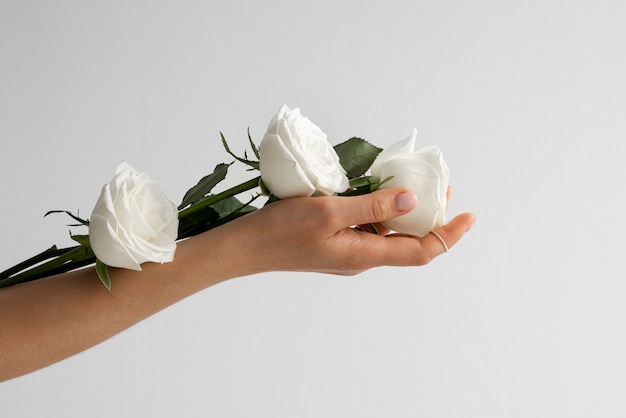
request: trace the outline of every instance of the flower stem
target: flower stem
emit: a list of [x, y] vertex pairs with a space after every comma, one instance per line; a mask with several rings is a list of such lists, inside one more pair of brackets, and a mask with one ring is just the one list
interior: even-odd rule
[[[86, 244], [60, 249], [54, 246], [0, 273], [0, 288], [30, 281], [66, 272], [94, 263], [96, 259], [92, 249]], [[193, 203], [185, 209], [178, 212], [179, 220], [193, 215], [214, 204], [223, 200], [259, 186], [260, 176], [254, 178], [215, 195], [212, 195]], [[231, 214], [233, 218], [238, 216], [238, 210], [237, 213]]]
[[[4, 287], [62, 273], [82, 267], [95, 262], [95, 257], [92, 250], [83, 246], [76, 246], [54, 251], [58, 253], [53, 255], [54, 259], [33, 268], [12, 276], [8, 275], [0, 280], [0, 287]], [[29, 266], [36, 264], [31, 262], [38, 257], [42, 257], [46, 252], [44, 252], [8, 270], [16, 271], [18, 266], [23, 266], [18, 272]], [[50, 258], [46, 256], [43, 260]]]
[[217, 194], [209, 196], [192, 204], [192, 205], [183, 210], [179, 211], [179, 220], [192, 215], [224, 199], [252, 189], [259, 186], [260, 175], [257, 177], [252, 179]]
[[70, 248], [59, 249], [55, 246], [52, 247], [22, 262], [0, 273], [0, 282], [18, 273], [44, 261], [52, 258], [57, 257], [72, 249]]

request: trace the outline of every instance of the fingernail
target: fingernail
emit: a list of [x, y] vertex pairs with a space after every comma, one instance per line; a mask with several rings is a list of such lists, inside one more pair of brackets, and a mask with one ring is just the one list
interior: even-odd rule
[[414, 193], [408, 192], [404, 192], [395, 196], [394, 202], [396, 209], [401, 212], [407, 212], [415, 208], [417, 204], [417, 197]]

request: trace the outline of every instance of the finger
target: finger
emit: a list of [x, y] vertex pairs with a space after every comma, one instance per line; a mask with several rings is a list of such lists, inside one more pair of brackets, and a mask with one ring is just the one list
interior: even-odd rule
[[395, 188], [380, 190], [369, 194], [349, 197], [336, 197], [333, 201], [332, 213], [341, 215], [335, 216], [336, 222], [334, 226], [341, 228], [353, 225], [375, 224], [407, 213], [417, 206], [417, 198], [414, 193], [408, 190]]
[[454, 246], [473, 225], [475, 221], [475, 216], [469, 213], [465, 213], [457, 216], [444, 226], [421, 238], [421, 242], [425, 252], [432, 258], [433, 258], [446, 252]]
[[[387, 237], [368, 234], [364, 234], [363, 239], [367, 239], [366, 252], [367, 261], [370, 267], [383, 265], [402, 266], [426, 265], [433, 259], [445, 252], [445, 248], [435, 235], [429, 234], [421, 238], [402, 234], [395, 234]], [[471, 227], [474, 222], [474, 214], [464, 214], [456, 217], [443, 227], [438, 229], [437, 233], [445, 240], [449, 248], [453, 248]]]

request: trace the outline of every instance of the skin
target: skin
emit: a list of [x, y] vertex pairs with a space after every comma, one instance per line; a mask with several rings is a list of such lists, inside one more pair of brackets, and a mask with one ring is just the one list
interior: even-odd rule
[[[391, 233], [380, 226], [378, 236], [353, 226], [373, 224], [407, 213], [416, 205], [415, 195], [403, 189], [386, 189], [367, 195], [351, 197], [337, 197], [293, 198], [274, 203], [241, 218], [179, 243], [174, 262], [164, 264], [144, 263], [142, 272], [110, 268], [113, 293], [109, 294], [101, 285], [92, 267], [0, 290], [0, 382], [42, 368], [80, 352], [105, 340], [138, 322], [200, 290], [229, 279], [269, 271], [305, 271], [347, 275], [353, 275], [377, 266], [422, 266], [445, 251], [441, 243], [432, 233], [421, 238]], [[456, 217], [437, 231], [451, 249], [474, 224], [474, 215], [467, 213]]]

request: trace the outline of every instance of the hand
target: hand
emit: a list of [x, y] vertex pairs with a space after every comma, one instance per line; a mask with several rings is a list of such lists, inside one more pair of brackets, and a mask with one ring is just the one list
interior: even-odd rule
[[[407, 213], [418, 204], [415, 194], [402, 189], [385, 189], [366, 195], [350, 197], [331, 196], [327, 197], [292, 198], [273, 203], [230, 224], [230, 226], [251, 233], [249, 240], [254, 240], [256, 257], [253, 262], [260, 271], [313, 271], [345, 275], [353, 275], [373, 267], [385, 265], [400, 266], [410, 266], [425, 265], [446, 250], [435, 234], [429, 234], [421, 238], [400, 234], [389, 234], [388, 230], [381, 228], [378, 234], [370, 233], [354, 226], [377, 223]], [[467, 213], [458, 216], [436, 231], [447, 244], [449, 248], [453, 247], [472, 226], [475, 218], [472, 214]]]
[[[100, 342], [160, 310], [200, 290], [228, 279], [264, 271], [313, 271], [349, 275], [380, 265], [424, 265], [446, 250], [434, 234], [419, 238], [385, 232], [379, 235], [360, 230], [357, 225], [373, 224], [408, 212], [417, 204], [415, 195], [402, 189], [386, 189], [362, 196], [293, 198], [276, 202], [250, 214], [179, 243], [173, 263], [144, 263], [142, 271], [110, 269], [113, 286], [113, 297], [104, 291], [93, 268], [81, 269], [47, 280], [39, 280], [3, 289], [0, 293], [0, 328], [3, 332], [0, 344], [0, 381], [32, 371], [65, 358]], [[454, 246], [472, 225], [475, 216], [463, 213], [437, 231], [450, 248]]]

